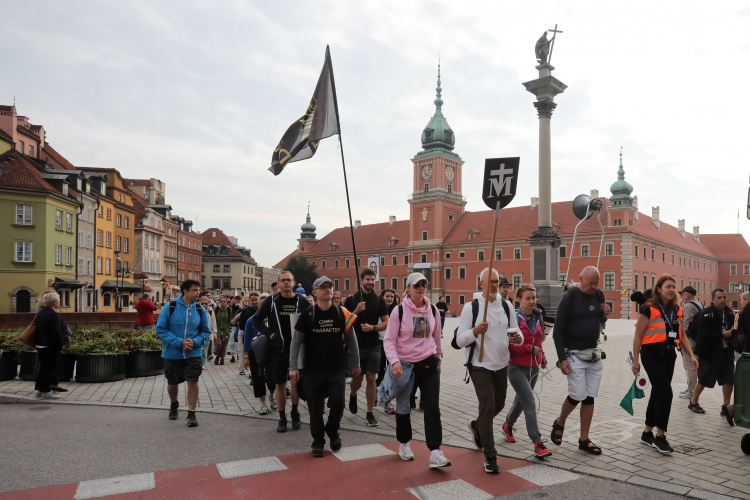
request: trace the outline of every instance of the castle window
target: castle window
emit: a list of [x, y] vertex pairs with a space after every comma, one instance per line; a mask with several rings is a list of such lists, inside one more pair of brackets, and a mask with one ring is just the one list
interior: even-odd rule
[[424, 191], [426, 194], [429, 190], [429, 183], [424, 183]]
[[448, 184], [448, 192], [449, 194], [452, 193], [452, 185], [450, 184]]
[[450, 221], [454, 221], [454, 216], [453, 214], [449, 214], [448, 216], [448, 220]]
[[424, 241], [428, 240], [428, 230], [422, 230], [422, 240]]

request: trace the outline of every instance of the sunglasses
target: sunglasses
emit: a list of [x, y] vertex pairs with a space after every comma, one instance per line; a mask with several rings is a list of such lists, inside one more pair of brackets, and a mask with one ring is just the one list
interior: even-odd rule
[[293, 282], [293, 279], [288, 279], [289, 278], [285, 279], [280, 279], [279, 281], [283, 283], [288, 283]]
[[412, 285], [411, 286], [416, 289], [425, 288], [427, 287], [426, 283], [420, 282], [417, 283]]

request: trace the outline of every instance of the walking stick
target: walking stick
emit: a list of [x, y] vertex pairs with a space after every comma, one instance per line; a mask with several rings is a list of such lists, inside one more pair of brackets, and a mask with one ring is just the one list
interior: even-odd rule
[[[498, 202], [497, 207], [494, 213], [494, 223], [492, 237], [490, 260], [489, 266], [488, 277], [485, 283], [485, 304], [483, 316], [483, 323], [487, 318], [487, 311], [489, 299], [489, 294], [491, 286], [490, 282], [492, 281], [493, 265], [495, 253], [495, 244], [500, 206], [500, 202]], [[481, 363], [483, 359], [483, 350], [485, 335], [483, 333], [480, 343], [479, 362]]]

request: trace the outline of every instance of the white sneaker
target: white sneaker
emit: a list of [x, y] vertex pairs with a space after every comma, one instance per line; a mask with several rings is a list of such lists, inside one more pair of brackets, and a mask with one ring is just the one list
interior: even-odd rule
[[429, 468], [434, 468], [451, 466], [451, 462], [446, 458], [440, 450], [431, 451]]
[[269, 412], [267, 406], [263, 405], [260, 410], [259, 414], [262, 415], [267, 415]]
[[40, 391], [36, 391], [35, 397], [37, 398], [41, 398], [42, 394], [42, 392]]
[[406, 461], [410, 461], [414, 460], [414, 456], [410, 448], [410, 443], [401, 443], [399, 449], [398, 453], [399, 457]]
[[50, 400], [55, 399], [60, 399], [60, 397], [57, 393], [53, 392], [49, 391], [51, 392], [42, 393], [40, 397], [42, 398], [40, 399], [46, 399]]
[[686, 391], [681, 391], [679, 394], [679, 398], [684, 399], [691, 399], [693, 394], [693, 393], [688, 390], [684, 390]]

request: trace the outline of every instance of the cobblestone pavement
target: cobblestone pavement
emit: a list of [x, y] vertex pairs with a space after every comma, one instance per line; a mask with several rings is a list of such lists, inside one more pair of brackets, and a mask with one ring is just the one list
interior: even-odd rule
[[[750, 476], [741, 471], [747, 470], [750, 460], [740, 449], [740, 440], [747, 430], [740, 428], [730, 428], [719, 412], [722, 401], [720, 389], [706, 390], [700, 400], [707, 414], [700, 415], [687, 411], [688, 400], [678, 398], [678, 392], [686, 388], [685, 376], [679, 357], [673, 381], [674, 399], [668, 435], [670, 443], [678, 452], [665, 457], [639, 443], [648, 397], [634, 402], [635, 416], [631, 417], [618, 405], [632, 382], [632, 374], [625, 360], [632, 345], [633, 320], [612, 320], [608, 326], [608, 339], [602, 346], [607, 353], [604, 376], [596, 406], [590, 438], [605, 449], [601, 456], [593, 456], [577, 449], [578, 413], [574, 412], [568, 419], [563, 445], [558, 447], [547, 442], [554, 455], [544, 462], [552, 466], [632, 483], [699, 498], [717, 498], [721, 495], [750, 499]], [[476, 414], [477, 402], [473, 387], [464, 383], [463, 352], [451, 349], [449, 343], [459, 319], [447, 319], [443, 348], [445, 355], [442, 368], [441, 407], [444, 442], [449, 445], [471, 447], [467, 420]], [[69, 390], [60, 401], [81, 404], [124, 405], [142, 407], [167, 407], [169, 403], [164, 376], [156, 376], [99, 384], [62, 383]], [[260, 404], [253, 396], [249, 380], [238, 375], [239, 364], [227, 362], [224, 366], [207, 365], [200, 382], [199, 410], [249, 416], [276, 420], [275, 411], [267, 417], [259, 417]], [[543, 435], [549, 438], [551, 427], [567, 394], [567, 381], [555, 368], [537, 384], [539, 425]], [[520, 417], [515, 430], [517, 444], [505, 443], [499, 429], [515, 394], [509, 385], [505, 408], [495, 421], [495, 439], [499, 455], [522, 459], [532, 459], [532, 446], [526, 433], [524, 417]], [[376, 428], [366, 427], [364, 389], [360, 389], [358, 396], [360, 411], [354, 416], [346, 409], [342, 424], [344, 428], [395, 436], [395, 419], [378, 408], [374, 411], [380, 423]], [[33, 382], [14, 380], [0, 382], [0, 396], [34, 397]], [[414, 438], [424, 440], [422, 414], [417, 410], [412, 413]], [[551, 336], [547, 341], [550, 360], [555, 358]], [[300, 407], [303, 421], [307, 421], [307, 412], [303, 402]], [[477, 453], [477, 467], [481, 466], [482, 457]]]

